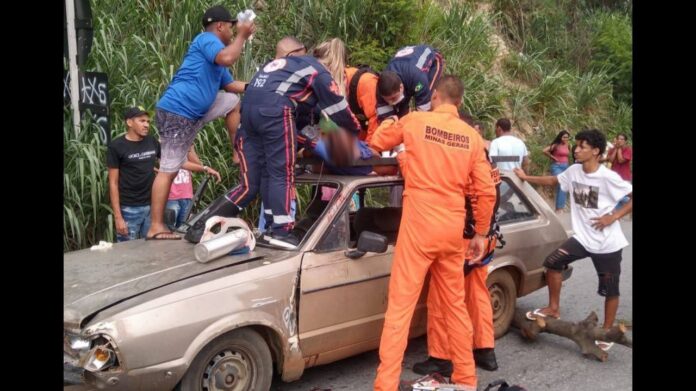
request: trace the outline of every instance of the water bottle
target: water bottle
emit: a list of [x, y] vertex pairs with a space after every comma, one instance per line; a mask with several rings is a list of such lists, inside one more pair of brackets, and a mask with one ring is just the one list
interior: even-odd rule
[[238, 13], [237, 18], [238, 22], [251, 22], [255, 19], [256, 15], [253, 10], [249, 9], [246, 10]]
[[[249, 22], [253, 22], [256, 16], [255, 12], [250, 9], [246, 10], [238, 13], [237, 17], [237, 21], [241, 23]], [[253, 39], [253, 35], [250, 35], [248, 39], [250, 43]]]

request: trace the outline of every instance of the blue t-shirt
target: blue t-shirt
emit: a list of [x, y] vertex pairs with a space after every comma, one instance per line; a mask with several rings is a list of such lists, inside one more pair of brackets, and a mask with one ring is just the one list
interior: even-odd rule
[[203, 117], [211, 107], [219, 90], [234, 80], [228, 68], [215, 63], [215, 57], [225, 46], [217, 36], [210, 32], [203, 32], [195, 37], [190, 46], [180, 67], [162, 96], [156, 106], [159, 109], [165, 110], [192, 120], [197, 120]]

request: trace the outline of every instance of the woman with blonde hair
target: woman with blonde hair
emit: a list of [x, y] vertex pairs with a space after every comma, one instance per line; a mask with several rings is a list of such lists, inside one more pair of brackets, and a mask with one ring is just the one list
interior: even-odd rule
[[341, 95], [346, 96], [345, 67], [347, 54], [344, 42], [339, 38], [332, 38], [317, 45], [313, 51], [313, 55], [321, 64], [325, 66], [336, 82], [338, 88]]

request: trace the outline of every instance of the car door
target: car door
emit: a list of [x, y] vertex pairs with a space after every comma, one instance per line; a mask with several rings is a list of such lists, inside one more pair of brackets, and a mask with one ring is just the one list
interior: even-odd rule
[[[357, 259], [347, 258], [344, 253], [350, 243], [351, 219], [355, 213], [350, 210], [351, 194], [357, 194], [358, 189], [345, 189], [344, 204], [332, 223], [313, 251], [305, 253], [302, 264], [299, 321], [300, 344], [307, 366], [323, 364], [366, 351], [378, 348], [387, 302], [387, 296], [391, 264], [394, 247], [392, 242], [385, 253], [368, 253]], [[368, 192], [368, 206], [374, 197], [370, 197]]]

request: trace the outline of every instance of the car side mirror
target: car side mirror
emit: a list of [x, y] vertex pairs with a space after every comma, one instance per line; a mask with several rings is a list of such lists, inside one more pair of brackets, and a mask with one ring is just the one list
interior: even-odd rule
[[388, 247], [388, 239], [383, 235], [368, 231], [362, 231], [358, 240], [357, 249], [350, 249], [345, 251], [345, 256], [351, 259], [358, 259], [368, 252], [385, 253]]

